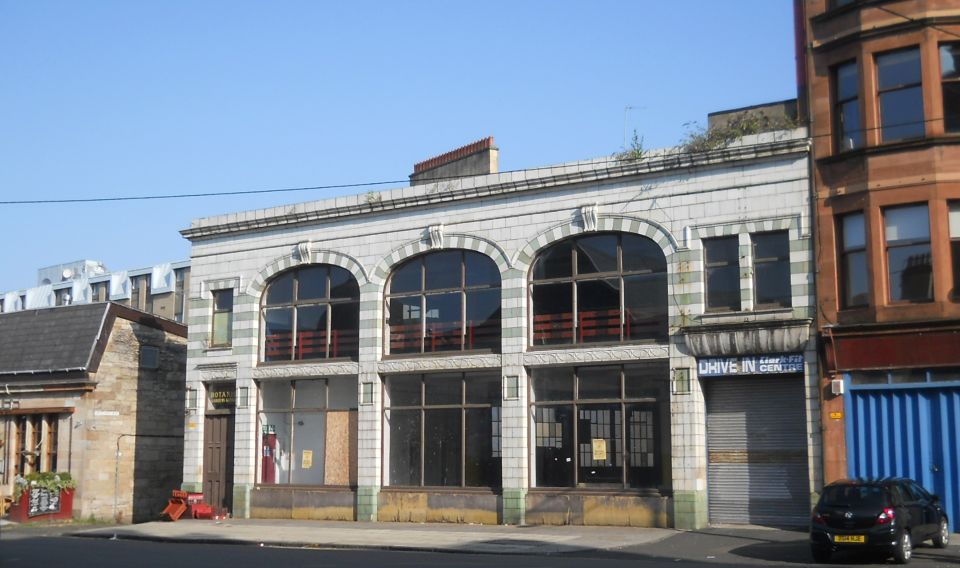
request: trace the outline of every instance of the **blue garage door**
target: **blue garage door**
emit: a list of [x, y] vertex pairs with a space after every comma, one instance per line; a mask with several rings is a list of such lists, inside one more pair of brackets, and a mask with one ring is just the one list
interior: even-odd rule
[[957, 531], [960, 526], [960, 386], [929, 384], [923, 385], [876, 385], [851, 386], [846, 401], [847, 415], [846, 428], [848, 466], [850, 477], [907, 477], [917, 480], [928, 490], [940, 496], [944, 507], [948, 512], [952, 531]]

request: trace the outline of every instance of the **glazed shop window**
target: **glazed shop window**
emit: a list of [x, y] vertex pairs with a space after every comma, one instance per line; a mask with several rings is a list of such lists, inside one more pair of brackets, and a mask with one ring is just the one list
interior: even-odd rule
[[751, 234], [753, 252], [755, 305], [759, 308], [791, 307], [790, 262], [790, 248], [788, 231]]
[[357, 442], [356, 422], [357, 392], [357, 380], [350, 378], [334, 378], [287, 381], [265, 381], [260, 383], [260, 410], [259, 414], [260, 446], [259, 483], [264, 484], [342, 485], [356, 485], [355, 465]]
[[386, 379], [383, 425], [385, 453], [388, 463], [384, 466], [385, 485], [398, 486], [501, 487], [501, 384], [499, 375], [490, 373], [445, 373], [422, 375], [394, 375]]
[[356, 357], [358, 353], [359, 305], [359, 286], [352, 274], [346, 269], [328, 265], [309, 265], [282, 273], [271, 280], [265, 291], [262, 308], [263, 336], [263, 361], [269, 362], [347, 357]]
[[892, 302], [905, 301], [920, 302], [933, 300], [933, 281], [928, 209], [925, 204], [888, 208], [884, 210], [885, 233], [887, 253], [889, 295]]
[[881, 127], [881, 138], [883, 142], [889, 142], [922, 137], [925, 129], [921, 80], [921, 71], [920, 52], [918, 48], [912, 48], [879, 55], [876, 58], [878, 89], [878, 99]]
[[960, 201], [948, 202], [949, 210], [949, 228], [950, 244], [952, 260], [952, 266], [953, 298], [960, 297]]
[[739, 249], [739, 236], [733, 236], [709, 239], [703, 240], [706, 278], [706, 309], [713, 311], [736, 311], [741, 309]]
[[210, 344], [214, 347], [231, 345], [232, 341], [233, 305], [233, 289], [212, 290], [213, 304], [213, 311], [211, 340]]
[[940, 46], [941, 83], [944, 124], [945, 132], [960, 132], [960, 43], [948, 43]]
[[403, 263], [394, 270], [390, 280], [386, 311], [390, 354], [425, 353], [448, 351], [485, 350], [499, 351], [501, 339], [501, 311], [500, 272], [495, 262], [485, 255], [471, 251], [453, 250], [425, 254]]
[[859, 72], [858, 65], [855, 61], [837, 66], [833, 71], [834, 87], [834, 125], [838, 150], [843, 151], [861, 147], [863, 143], [863, 130], [861, 125], [859, 95]]
[[869, 301], [869, 286], [867, 266], [864, 214], [860, 212], [846, 215], [840, 218], [838, 225], [840, 236], [840, 291], [842, 307], [847, 308], [867, 305]]
[[667, 341], [667, 264], [661, 248], [652, 239], [630, 234], [601, 233], [564, 240], [543, 250], [533, 265], [530, 284], [533, 310], [532, 338], [534, 346], [580, 343], [638, 341], [642, 340]]
[[[11, 444], [11, 460], [9, 469], [4, 472], [4, 482], [10, 482], [17, 476], [22, 476], [36, 472], [57, 471], [58, 464], [59, 436], [59, 414], [22, 414], [9, 417], [11, 429], [8, 440]], [[6, 463], [3, 459], [0, 463]]]
[[656, 487], [666, 478], [662, 470], [670, 462], [668, 364], [664, 361], [645, 364], [567, 368], [545, 368], [532, 370], [532, 413], [534, 417], [536, 487], [596, 487], [629, 488]]

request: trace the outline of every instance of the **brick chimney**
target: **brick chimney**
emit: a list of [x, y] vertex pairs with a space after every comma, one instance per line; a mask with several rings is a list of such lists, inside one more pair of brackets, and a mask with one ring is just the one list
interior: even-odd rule
[[417, 185], [449, 178], [463, 177], [498, 173], [498, 150], [494, 145], [494, 140], [491, 136], [415, 164], [413, 173], [409, 177], [411, 185]]

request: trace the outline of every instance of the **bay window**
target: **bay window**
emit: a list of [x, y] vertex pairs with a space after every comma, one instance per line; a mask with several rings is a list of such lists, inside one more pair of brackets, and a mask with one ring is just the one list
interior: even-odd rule
[[859, 94], [859, 70], [856, 61], [836, 66], [833, 73], [834, 83], [834, 125], [838, 150], [850, 150], [861, 147], [863, 143], [863, 130], [861, 124]]
[[919, 48], [910, 48], [876, 56], [878, 91], [878, 103], [880, 114], [881, 138], [884, 143], [922, 137], [925, 131], [921, 77], [921, 63]]
[[927, 204], [920, 204], [887, 208], [883, 211], [884, 216], [889, 292], [890, 300], [894, 302], [904, 301], [919, 302], [933, 300], [933, 284], [929, 218]]
[[848, 308], [867, 305], [869, 301], [869, 287], [867, 265], [864, 214], [860, 212], [846, 215], [840, 218], [839, 222], [840, 242], [840, 267], [839, 265], [841, 307]]
[[960, 132], [960, 43], [948, 43], [940, 46], [941, 81], [944, 126], [945, 132]]

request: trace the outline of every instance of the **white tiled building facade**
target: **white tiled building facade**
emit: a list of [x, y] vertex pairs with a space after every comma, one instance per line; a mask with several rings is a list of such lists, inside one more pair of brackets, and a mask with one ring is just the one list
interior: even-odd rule
[[[803, 494], [786, 497], [805, 510], [820, 481], [816, 356], [808, 333], [814, 310], [807, 140], [805, 130], [750, 136], [725, 149], [695, 156], [667, 150], [634, 162], [609, 158], [520, 171], [446, 180], [400, 189], [200, 219], [182, 233], [192, 242], [189, 329], [184, 487], [231, 508], [234, 516], [522, 523], [571, 523], [695, 527], [706, 525], [722, 498], [707, 481], [714, 463], [736, 453], [748, 464], [751, 450], [708, 453], [708, 407], [704, 385], [724, 377], [698, 378], [698, 365], [790, 352], [802, 357], [793, 400], [803, 438]], [[667, 339], [632, 341], [626, 338], [598, 343], [535, 345], [531, 269], [543, 250], [569, 239], [592, 234], [639, 235], [655, 243], [666, 261]], [[617, 372], [637, 363], [660, 363], [662, 392], [649, 408], [658, 408], [654, 482], [634, 482], [621, 462], [608, 464], [623, 483], [592, 483], [586, 462], [603, 463], [611, 445], [584, 445], [585, 432], [580, 432], [575, 482], [539, 486], [536, 464], [541, 441], [532, 375], [542, 370], [608, 365]], [[451, 482], [441, 489], [429, 483], [392, 483], [388, 462], [404, 453], [392, 450], [385, 411], [388, 378], [465, 371], [465, 385], [479, 372], [499, 377], [498, 481], [492, 488]], [[393, 271], [411, 259], [450, 250], [474, 251], [492, 260], [500, 274], [500, 348], [397, 355], [389, 353], [388, 296]], [[358, 350], [354, 357], [265, 362], [265, 290], [289, 271], [316, 265], [338, 266], [353, 275], [359, 290]], [[327, 379], [329, 397], [347, 381], [358, 397], [342, 423], [354, 442], [336, 440], [329, 432], [339, 420], [327, 415], [324, 447], [293, 441], [287, 465], [307, 477], [323, 452], [329, 472], [310, 483], [271, 479], [264, 464], [266, 389], [312, 379]], [[757, 306], [754, 235], [774, 232], [789, 241], [789, 297], [779, 307]], [[706, 305], [704, 241], [733, 236], [737, 244], [733, 270], [739, 271], [739, 309], [710, 310]], [[229, 340], [213, 341], [216, 318], [226, 309], [232, 316]], [[331, 483], [338, 450], [349, 456], [350, 479]], [[230, 430], [219, 441], [209, 432], [219, 411]], [[754, 377], [754, 396], [764, 397], [763, 377]], [[431, 431], [421, 431], [425, 452], [431, 455]], [[582, 406], [575, 427], [587, 428]]]

